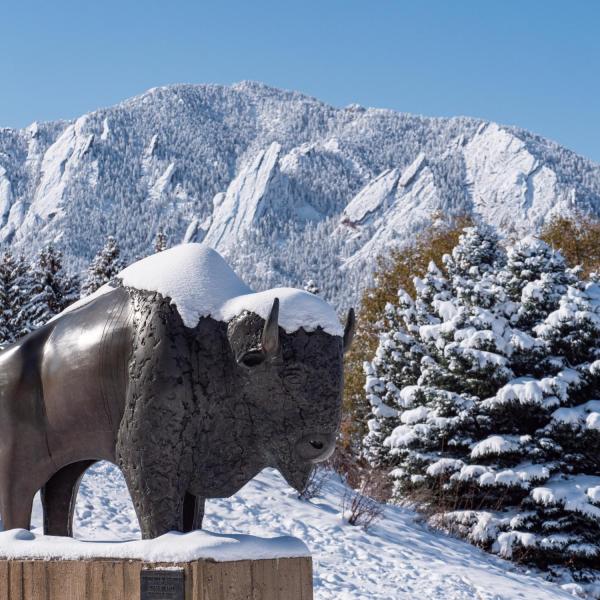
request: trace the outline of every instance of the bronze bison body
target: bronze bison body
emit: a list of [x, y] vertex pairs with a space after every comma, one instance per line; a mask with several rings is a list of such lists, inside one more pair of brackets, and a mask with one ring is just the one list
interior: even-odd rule
[[[118, 465], [123, 472], [145, 539], [173, 530], [187, 531], [201, 527], [205, 498], [229, 497], [265, 467], [276, 467], [293, 487], [302, 489], [314, 463], [326, 459], [332, 451], [340, 419], [342, 384], [342, 355], [353, 334], [353, 312], [342, 335], [328, 332], [320, 325], [291, 329], [280, 326], [279, 316], [287, 310], [286, 301], [273, 289], [268, 315], [245, 309], [227, 319], [201, 316], [193, 324], [184, 322], [176, 299], [163, 291], [129, 286], [125, 276], [0, 353], [0, 513], [5, 528], [29, 528], [33, 497], [41, 488], [45, 534], [72, 535], [72, 519], [79, 482], [86, 469], [97, 460], [108, 460]], [[179, 253], [196, 254], [206, 262], [223, 261], [215, 252], [195, 244], [168, 250], [155, 266], [170, 265], [176, 273]], [[322, 300], [295, 297], [290, 307]], [[193, 272], [185, 285], [194, 286]]]

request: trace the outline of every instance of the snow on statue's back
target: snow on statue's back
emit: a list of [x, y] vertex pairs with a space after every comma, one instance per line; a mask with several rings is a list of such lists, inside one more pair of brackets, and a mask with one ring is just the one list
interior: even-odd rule
[[157, 291], [164, 297], [169, 297], [176, 306], [186, 326], [191, 327], [196, 325], [200, 317], [215, 315], [222, 304], [232, 297], [247, 294], [252, 291], [232, 270], [219, 253], [204, 245], [192, 243], [179, 245], [137, 261], [120, 272], [117, 277], [126, 286], [142, 290]]
[[[332, 307], [314, 294], [293, 288], [276, 288], [261, 292], [253, 292], [235, 273], [218, 252], [203, 244], [191, 243], [179, 245], [136, 262], [124, 269], [116, 277], [124, 286], [140, 290], [155, 291], [175, 304], [184, 324], [191, 328], [196, 326], [200, 318], [209, 316], [218, 321], [228, 321], [246, 311], [255, 313], [266, 320], [275, 298], [279, 298], [279, 324], [288, 334], [301, 328], [313, 332], [318, 326], [328, 334], [342, 336], [343, 329]], [[113, 290], [112, 286], [108, 283], [90, 297], [86, 298], [67, 309], [69, 311], [86, 304], [88, 300]]]

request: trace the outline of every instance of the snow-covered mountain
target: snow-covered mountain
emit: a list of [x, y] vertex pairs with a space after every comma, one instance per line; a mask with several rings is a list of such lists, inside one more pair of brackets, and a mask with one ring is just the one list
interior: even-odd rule
[[338, 109], [302, 94], [274, 89], [258, 83], [244, 82], [233, 86], [179, 85], [157, 88], [113, 107], [89, 113], [72, 122], [35, 123], [24, 130], [0, 129], [0, 241], [28, 253], [51, 239], [60, 245], [74, 268], [82, 268], [110, 233], [117, 236], [128, 260], [147, 254], [156, 231], [162, 226], [172, 242], [204, 239], [229, 258], [241, 276], [258, 289], [275, 285], [298, 285], [311, 277], [330, 299], [342, 306], [355, 301], [358, 291], [368, 283], [375, 257], [393, 245], [407, 242], [438, 213], [472, 213], [506, 231], [536, 231], [551, 215], [580, 209], [600, 214], [600, 166], [552, 142], [522, 130], [469, 118], [429, 118], [379, 109], [367, 109], [354, 105]]

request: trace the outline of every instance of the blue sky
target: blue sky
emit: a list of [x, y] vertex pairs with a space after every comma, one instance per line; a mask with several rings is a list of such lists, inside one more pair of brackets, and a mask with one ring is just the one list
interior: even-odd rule
[[0, 126], [21, 127], [34, 121], [73, 117], [102, 106], [110, 105], [154, 86], [172, 83], [231, 83], [245, 79], [257, 80], [275, 86], [302, 91], [338, 106], [355, 103], [435, 116], [470, 115], [528, 128], [600, 162], [600, 3], [593, 0], [478, 0], [414, 1], [392, 0], [212, 1], [105, 0], [98, 2], [4, 0], [0, 6]]

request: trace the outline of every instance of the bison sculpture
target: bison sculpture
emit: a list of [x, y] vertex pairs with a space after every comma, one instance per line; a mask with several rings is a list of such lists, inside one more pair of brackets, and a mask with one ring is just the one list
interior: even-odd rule
[[29, 528], [33, 497], [41, 489], [45, 534], [72, 535], [72, 520], [79, 482], [88, 467], [98, 460], [112, 461], [121, 468], [137, 514], [143, 538], [152, 538], [173, 530], [184, 531], [201, 528], [205, 498], [229, 497], [265, 467], [275, 467], [298, 491], [304, 486], [313, 464], [327, 458], [333, 449], [341, 412], [343, 351], [349, 347], [354, 329], [354, 313], [350, 311], [344, 331], [331, 307], [310, 293], [285, 287], [254, 294], [215, 251], [199, 244], [184, 244], [134, 263], [113, 281], [0, 353], [0, 514], [5, 528]]

